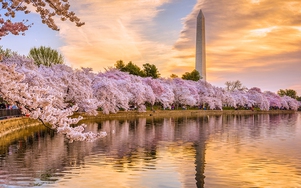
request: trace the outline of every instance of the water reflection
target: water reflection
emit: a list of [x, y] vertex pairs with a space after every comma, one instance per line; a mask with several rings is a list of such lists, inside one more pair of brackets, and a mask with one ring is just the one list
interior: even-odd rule
[[31, 186], [54, 187], [117, 187], [169, 187], [301, 187], [301, 149], [300, 145], [301, 137], [301, 114], [267, 114], [243, 116], [237, 115], [171, 118], [158, 119], [154, 118], [144, 118], [128, 120], [112, 120], [92, 122], [88, 122], [88, 130], [97, 131], [106, 131], [108, 136], [93, 143], [76, 142], [71, 144], [60, 135], [41, 129], [14, 140], [10, 143], [0, 144], [0, 187], [25, 187]]

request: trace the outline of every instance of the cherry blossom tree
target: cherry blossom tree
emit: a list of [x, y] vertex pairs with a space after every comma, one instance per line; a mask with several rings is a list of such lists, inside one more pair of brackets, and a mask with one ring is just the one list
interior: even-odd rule
[[126, 72], [122, 72], [116, 69], [109, 69], [104, 73], [100, 73], [99, 76], [104, 77], [114, 78], [114, 79], [118, 80], [118, 84], [121, 86], [119, 88], [122, 92], [128, 99], [129, 104], [138, 106], [136, 107], [139, 109], [137, 110], [142, 112], [146, 110], [145, 103], [147, 102], [151, 104], [154, 104], [155, 100], [155, 96], [153, 92], [153, 91], [149, 85], [144, 84], [143, 79], [144, 78], [134, 75], [130, 75], [130, 74]]
[[209, 83], [205, 81], [201, 80], [199, 80], [198, 83], [198, 88], [199, 98], [200, 104], [204, 106], [204, 107], [208, 106], [209, 109], [222, 109], [222, 103], [223, 93], [224, 95], [222, 88], [215, 87], [213, 86]]
[[96, 110], [98, 106], [97, 100], [94, 96], [92, 86], [91, 87], [92, 82], [90, 77], [88, 76], [89, 72], [85, 69], [81, 70], [74, 70], [70, 67], [66, 65], [59, 64], [48, 67], [41, 65], [39, 68], [32, 60], [23, 56], [15, 55], [11, 57], [7, 57], [2, 63], [7, 65], [11, 65], [16, 64], [16, 70], [20, 73], [22, 73], [26, 76], [22, 82], [29, 84], [29, 86], [37, 86], [42, 87], [46, 85], [49, 86], [51, 91], [53, 95], [56, 95], [56, 99], [60, 99], [55, 101], [57, 106], [61, 108], [66, 108], [66, 104], [67, 105], [77, 104], [80, 112], [85, 112], [96, 115], [97, 114]]
[[43, 87], [39, 86], [30, 86], [26, 83], [21, 83], [24, 79], [25, 75], [21, 73], [16, 72], [15, 69], [16, 65], [9, 66], [4, 64], [0, 63], [0, 93], [4, 100], [5, 100], [9, 103], [16, 104], [21, 108], [23, 114], [28, 114], [32, 118], [40, 120], [44, 125], [52, 129], [54, 129], [58, 132], [64, 134], [68, 138], [70, 142], [75, 141], [92, 141], [98, 138], [106, 135], [107, 134], [102, 132], [100, 133], [84, 132], [85, 125], [83, 124], [75, 127], [71, 127], [71, 125], [76, 124], [82, 119], [82, 117], [74, 118], [70, 118], [74, 111], [78, 109], [77, 105], [67, 108], [62, 109], [62, 108], [56, 106], [54, 102], [56, 99], [55, 95], [52, 95], [51, 90], [47, 85]]
[[247, 96], [245, 92], [244, 91], [236, 90], [232, 92], [230, 92], [230, 93], [234, 100], [234, 103], [232, 107], [241, 107], [245, 106], [250, 107], [252, 106], [252, 103], [249, 101]]
[[25, 25], [25, 22], [13, 22], [10, 20], [6, 20], [1, 17], [1, 13], [0, 16], [0, 41], [2, 37], [7, 35], [11, 33], [11, 34], [18, 35], [21, 33], [23, 36], [24, 34], [24, 32], [31, 26], [29, 25]]
[[299, 110], [297, 109], [301, 106], [300, 105], [298, 101], [288, 96], [285, 96], [281, 97], [281, 99], [282, 107], [286, 109], [295, 110]]
[[235, 107], [240, 106], [238, 102], [235, 100], [238, 99], [233, 96], [236, 96], [231, 93], [227, 91], [222, 90], [222, 94], [220, 95], [221, 97], [222, 105], [225, 106], [229, 107], [233, 107], [237, 108]]
[[[53, 102], [55, 105], [61, 108], [66, 108], [66, 104], [62, 102], [64, 98], [62, 94], [63, 90], [60, 86], [62, 86], [62, 84], [56, 84], [61, 82], [55, 78], [57, 78], [52, 75], [48, 78], [41, 74], [38, 67], [34, 64], [33, 60], [26, 57], [15, 54], [16, 55], [14, 55], [10, 57], [6, 57], [4, 61], [1, 63], [10, 66], [16, 65], [15, 70], [20, 73], [24, 74], [24, 78], [22, 82], [28, 84], [28, 86], [33, 87], [35, 86], [42, 87], [47, 85], [51, 91], [52, 95], [55, 95], [55, 100]], [[50, 72], [50, 69], [47, 69], [47, 72]]]
[[93, 82], [92, 87], [94, 94], [94, 95], [97, 99], [99, 103], [99, 106], [105, 114], [114, 113], [118, 112], [121, 108], [122, 109], [128, 110], [129, 106], [129, 98], [124, 95], [122, 91], [119, 88], [120, 84], [115, 80], [111, 78], [101, 77], [96, 77], [94, 81]]
[[155, 96], [150, 86], [143, 84], [144, 83], [140, 80], [139, 82], [137, 78], [137, 82], [133, 82], [130, 87], [130, 91], [131, 91], [133, 97], [130, 100], [130, 102], [138, 106], [138, 111], [142, 112], [146, 111], [146, 105], [145, 107], [146, 102], [147, 102], [153, 105], [155, 101]]
[[167, 80], [168, 79], [159, 79], [161, 83], [163, 88], [164, 88], [163, 92], [159, 97], [157, 100], [163, 105], [163, 108], [171, 108], [171, 105], [175, 103], [175, 94], [174, 94], [172, 86], [171, 86]]
[[[65, 96], [64, 97], [66, 102], [70, 102], [73, 104], [77, 104], [80, 112], [86, 112], [92, 115], [96, 115], [97, 113], [96, 109], [97, 109], [98, 105], [99, 107], [97, 98], [94, 95], [92, 85], [92, 81], [89, 77], [85, 71], [77, 69], [78, 70], [73, 70], [69, 67], [65, 65], [55, 65], [50, 68], [52, 68], [54, 73], [58, 73], [54, 76], [57, 76], [62, 81], [58, 82], [63, 84]], [[45, 66], [44, 69], [48, 69]], [[61, 71], [64, 70], [66, 71]], [[42, 71], [45, 72], [47, 71]]]
[[264, 94], [269, 102], [270, 107], [279, 108], [277, 109], [281, 108], [281, 101], [282, 101], [280, 96], [275, 93], [271, 92], [272, 91], [268, 91], [264, 92]]
[[171, 82], [173, 86], [173, 90], [175, 97], [175, 101], [177, 104], [178, 105], [183, 105], [194, 106], [198, 104], [198, 98], [196, 85], [194, 81], [179, 79], [181, 78], [174, 78], [176, 79], [172, 79]]
[[5, 36], [11, 33], [11, 34], [16, 35], [23, 34], [32, 24], [28, 23], [28, 20], [19, 21], [15, 22], [11, 21], [16, 17], [18, 11], [19, 12], [26, 14], [30, 13], [31, 7], [35, 8], [35, 12], [39, 14], [41, 18], [43, 24], [45, 24], [50, 28], [54, 30], [59, 30], [59, 29], [54, 20], [54, 17], [59, 17], [63, 21], [68, 20], [75, 23], [75, 25], [79, 27], [85, 24], [81, 22], [79, 18], [78, 18], [73, 11], [70, 11], [70, 5], [68, 0], [50, 0], [52, 1], [44, 0], [0, 0], [4, 14], [0, 14], [0, 39]]
[[249, 89], [247, 93], [248, 99], [249, 99], [249, 103], [251, 103], [253, 105], [257, 106], [262, 110], [269, 110], [270, 104], [269, 102], [263, 93], [262, 93], [260, 88], [254, 87], [250, 89]]
[[151, 87], [152, 90], [155, 96], [155, 102], [157, 102], [163, 105], [163, 108], [171, 108], [171, 106], [174, 102], [174, 95], [173, 90], [167, 80], [162, 78], [160, 79], [154, 79], [149, 77], [144, 79], [143, 78], [143, 82]]

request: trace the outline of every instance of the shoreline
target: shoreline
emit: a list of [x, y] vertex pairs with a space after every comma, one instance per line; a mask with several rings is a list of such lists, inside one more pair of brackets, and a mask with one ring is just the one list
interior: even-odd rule
[[132, 111], [120, 111], [115, 114], [103, 114], [102, 112], [98, 112], [98, 115], [95, 116], [86, 114], [87, 113], [75, 113], [73, 116], [75, 117], [79, 115], [83, 117], [83, 121], [89, 119], [104, 119], [102, 120], [111, 119], [117, 119], [121, 118], [126, 119], [130, 118], [149, 117], [177, 117], [181, 116], [192, 117], [197, 116], [218, 115], [243, 115], [264, 114], [287, 114], [296, 113], [299, 111], [287, 110], [272, 110], [268, 111], [254, 110], [255, 111], [249, 110], [222, 110], [224, 111], [218, 110], [157, 110], [155, 111], [148, 111], [144, 112]]
[[[298, 111], [288, 110], [273, 110], [267, 111], [253, 110], [255, 111], [247, 110], [222, 110], [224, 111], [218, 110], [157, 110], [155, 111], [148, 111], [144, 112], [132, 111], [121, 111], [114, 114], [103, 114], [102, 112], [98, 112], [98, 115], [95, 116], [84, 113], [74, 113], [73, 117], [81, 116], [84, 118], [78, 123], [82, 123], [86, 121], [97, 120], [127, 119], [142, 118], [154, 118], [175, 117], [179, 117], [183, 116], [188, 117], [192, 117], [213, 115], [245, 115], [268, 114], [287, 114], [298, 113]], [[31, 127], [40, 126], [45, 127], [37, 120], [32, 119], [25, 117], [20, 117], [0, 120], [0, 138], [8, 135]]]

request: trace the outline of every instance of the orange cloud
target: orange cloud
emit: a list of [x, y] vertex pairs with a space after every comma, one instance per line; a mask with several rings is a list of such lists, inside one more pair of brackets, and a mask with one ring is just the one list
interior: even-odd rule
[[63, 38], [66, 44], [61, 49], [67, 60], [75, 67], [91, 67], [95, 70], [98, 71], [113, 65], [117, 60], [132, 61], [139, 65], [148, 62], [155, 62], [163, 56], [168, 53], [168, 49], [171, 48], [160, 42], [148, 40], [143, 34], [146, 30], [151, 29], [153, 24], [152, 20], [160, 10], [158, 8], [169, 0], [151, 0], [137, 1], [133, 0], [123, 1], [119, 0], [107, 1], [101, 1], [85, 0], [87, 1], [75, 2], [74, 6], [78, 11], [78, 15], [82, 20], [86, 22], [86, 25], [78, 29], [73, 27], [72, 23], [65, 22], [60, 24], [61, 29], [60, 34]]

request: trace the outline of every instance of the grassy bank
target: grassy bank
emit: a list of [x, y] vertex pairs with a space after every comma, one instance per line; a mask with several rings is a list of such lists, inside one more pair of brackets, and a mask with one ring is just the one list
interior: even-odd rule
[[37, 120], [31, 119], [27, 117], [19, 117], [17, 118], [12, 118], [8, 119], [0, 120], [0, 137], [2, 137], [4, 135], [8, 134], [12, 132], [18, 131], [18, 130], [27, 128], [29, 127], [41, 125], [42, 126], [40, 122]]
[[[84, 119], [82, 121], [104, 120], [117, 119], [130, 119], [142, 117], [148, 118], [175, 117], [179, 117], [183, 116], [188, 117], [202, 116], [213, 115], [241, 115], [264, 114], [276, 114], [295, 113], [295, 111], [285, 110], [275, 110], [267, 111], [253, 110], [255, 111], [247, 110], [222, 110], [224, 111], [216, 110], [157, 110], [153, 111], [140, 112], [136, 111], [121, 111], [115, 114], [110, 114], [106, 115], [99, 111], [97, 116], [89, 115], [85, 113], [75, 113], [73, 117], [77, 117], [78, 115], [83, 116]], [[26, 131], [29, 127], [39, 126], [44, 127], [39, 121], [31, 119], [27, 117], [18, 117], [20, 118], [15, 118], [0, 120], [0, 134], [1, 140], [5, 134], [5, 136], [9, 136], [11, 134], [18, 134], [24, 130]]]
[[262, 114], [281, 114], [290, 113], [294, 113], [297, 111], [287, 110], [272, 110], [268, 111], [254, 110], [255, 111], [249, 110], [222, 110], [224, 111], [218, 110], [157, 110], [153, 111], [140, 112], [136, 111], [121, 111], [115, 114], [108, 114], [108, 115], [101, 113], [103, 112], [98, 112], [98, 116], [93, 116], [83, 113], [75, 113], [74, 116], [76, 116], [80, 115], [84, 117], [84, 119], [118, 119], [123, 118], [127, 119], [127, 118], [148, 117], [176, 117], [183, 116], [190, 117], [195, 116], [216, 115], [231, 114], [236, 115], [241, 115]]

